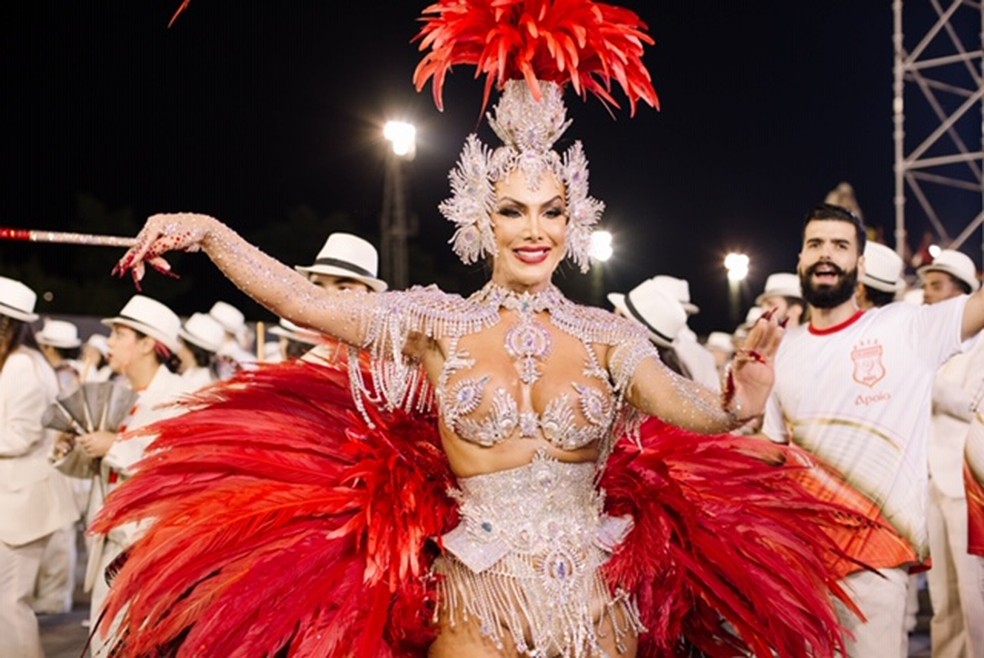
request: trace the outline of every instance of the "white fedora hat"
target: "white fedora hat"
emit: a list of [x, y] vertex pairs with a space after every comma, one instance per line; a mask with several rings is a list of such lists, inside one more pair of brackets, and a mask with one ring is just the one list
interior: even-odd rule
[[0, 276], [0, 315], [5, 315], [14, 319], [26, 322], [34, 322], [39, 316], [34, 313], [37, 297], [36, 293], [20, 281]]
[[42, 345], [46, 345], [57, 348], [70, 349], [78, 347], [82, 344], [79, 338], [77, 326], [70, 322], [50, 319], [45, 321], [42, 330], [35, 334], [36, 341]]
[[717, 349], [729, 353], [729, 354], [734, 352], [734, 346], [731, 334], [720, 331], [715, 331], [710, 333], [705, 346], [709, 349]]
[[281, 318], [277, 326], [272, 327], [269, 331], [270, 334], [287, 338], [288, 339], [314, 346], [320, 344], [325, 341], [319, 333], [299, 326], [288, 320]]
[[134, 295], [126, 304], [117, 317], [103, 319], [102, 323], [109, 326], [118, 324], [132, 328], [160, 342], [173, 352], [177, 351], [180, 344], [178, 338], [181, 323], [179, 317], [169, 308], [161, 302], [142, 295]]
[[893, 250], [884, 244], [868, 241], [864, 249], [865, 272], [861, 279], [861, 283], [877, 290], [890, 293], [898, 293], [906, 286], [902, 277], [904, 263], [901, 257]]
[[239, 334], [245, 327], [245, 316], [241, 311], [229, 303], [222, 301], [216, 301], [207, 314], [220, 324], [226, 332], [235, 335]]
[[764, 314], [764, 309], [759, 306], [753, 306], [747, 311], [743, 326], [749, 328], [755, 324]]
[[803, 298], [800, 280], [798, 274], [781, 272], [770, 274], [767, 278], [763, 292], [757, 297], [755, 302], [757, 306], [767, 298], [776, 296], [800, 298]]
[[658, 275], [651, 278], [661, 290], [680, 303], [684, 309], [686, 313], [691, 315], [699, 313], [699, 307], [692, 303], [690, 293], [689, 284], [687, 280], [667, 275]]
[[92, 347], [100, 352], [104, 357], [108, 356], [109, 352], [108, 340], [106, 336], [101, 334], [92, 334], [86, 341], [86, 345]]
[[623, 315], [638, 322], [647, 328], [653, 341], [664, 347], [671, 347], [678, 333], [686, 324], [687, 314], [682, 304], [652, 278], [641, 283], [626, 294], [610, 293], [607, 298]]
[[980, 286], [977, 276], [976, 268], [972, 259], [967, 255], [955, 250], [942, 250], [933, 260], [930, 264], [920, 267], [917, 271], [921, 278], [926, 271], [939, 271], [944, 272], [965, 283], [970, 287], [971, 292], [977, 291]]
[[179, 336], [186, 341], [209, 352], [218, 352], [225, 339], [225, 330], [219, 322], [209, 315], [201, 313], [195, 313], [187, 319], [179, 330]]
[[378, 269], [378, 253], [373, 245], [360, 237], [347, 233], [338, 232], [330, 234], [311, 266], [295, 266], [296, 271], [306, 274], [321, 274], [354, 279], [363, 282], [375, 291], [380, 292], [387, 289], [387, 283], [377, 277]]

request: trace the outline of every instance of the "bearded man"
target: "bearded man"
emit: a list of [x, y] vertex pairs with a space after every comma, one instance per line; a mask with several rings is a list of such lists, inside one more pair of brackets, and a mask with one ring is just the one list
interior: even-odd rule
[[842, 483], [841, 495], [867, 507], [872, 522], [835, 537], [844, 552], [877, 571], [866, 570], [857, 563], [844, 563], [842, 583], [864, 615], [864, 621], [844, 608], [839, 617], [853, 638], [847, 637], [848, 655], [904, 658], [907, 654], [905, 619], [908, 568], [923, 563], [929, 553], [926, 527], [927, 457], [932, 389], [936, 371], [951, 356], [961, 350], [961, 342], [984, 328], [984, 293], [967, 294], [929, 307], [898, 303], [863, 311], [854, 299], [858, 280], [864, 273], [865, 227], [859, 218], [844, 208], [823, 203], [806, 215], [798, 269], [803, 295], [809, 305], [809, 323], [788, 331], [776, 356], [776, 379], [762, 430], [773, 442], [794, 442], [819, 458], [812, 473]]

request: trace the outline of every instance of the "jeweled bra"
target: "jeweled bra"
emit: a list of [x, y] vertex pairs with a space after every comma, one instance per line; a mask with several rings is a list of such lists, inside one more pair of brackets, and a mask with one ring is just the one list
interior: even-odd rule
[[[483, 446], [493, 446], [509, 438], [534, 439], [540, 437], [562, 450], [574, 450], [608, 437], [619, 421], [624, 387], [638, 362], [655, 352], [644, 332], [634, 325], [604, 310], [573, 304], [554, 286], [533, 294], [512, 292], [491, 282], [467, 299], [441, 292], [437, 288], [415, 289], [397, 295], [381, 294], [386, 300], [377, 307], [371, 337], [374, 388], [387, 405], [410, 409], [430, 406], [421, 373], [410, 367], [400, 368], [396, 356], [410, 331], [448, 340], [445, 361], [433, 391], [443, 423], [463, 440]], [[512, 322], [505, 330], [503, 350], [515, 368], [518, 384], [495, 380], [494, 372], [469, 373], [482, 362], [461, 345], [472, 335], [502, 322]], [[568, 358], [583, 357], [582, 379], [572, 378], [568, 392], [552, 396], [540, 413], [532, 408], [532, 392], [550, 358]], [[548, 325], [579, 341], [583, 355], [558, 354]], [[616, 346], [621, 355], [610, 360], [618, 365], [610, 372], [598, 361], [594, 345]], [[501, 356], [497, 349], [493, 362]]]

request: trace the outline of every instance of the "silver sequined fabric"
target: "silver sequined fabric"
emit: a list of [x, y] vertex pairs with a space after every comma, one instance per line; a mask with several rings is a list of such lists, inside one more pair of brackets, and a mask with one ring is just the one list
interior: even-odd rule
[[449, 556], [441, 562], [441, 603], [454, 623], [475, 618], [481, 631], [501, 648], [507, 635], [526, 656], [604, 656], [599, 634], [604, 626], [619, 639], [642, 630], [632, 602], [621, 593], [611, 594], [599, 570], [632, 527], [630, 517], [609, 517], [602, 512], [603, 496], [595, 487], [595, 463], [563, 463], [539, 453], [530, 464], [518, 468], [460, 479], [454, 495], [460, 502], [461, 523], [440, 539]]

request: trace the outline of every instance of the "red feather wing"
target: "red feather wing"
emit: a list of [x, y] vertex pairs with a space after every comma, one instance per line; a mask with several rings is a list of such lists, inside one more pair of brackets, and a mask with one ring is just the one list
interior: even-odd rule
[[609, 461], [603, 479], [609, 514], [632, 514], [636, 525], [606, 568], [609, 578], [637, 595], [642, 620], [650, 632], [641, 637], [641, 656], [682, 656], [695, 649], [712, 658], [748, 653], [757, 656], [811, 657], [832, 656], [841, 648], [841, 634], [831, 597], [844, 598], [833, 564], [840, 555], [824, 531], [849, 513], [840, 506], [818, 500], [796, 481], [795, 449], [776, 446], [755, 438], [695, 435], [652, 419], [644, 425], [642, 450], [626, 440], [620, 443]]
[[452, 480], [432, 419], [414, 419], [402, 414], [376, 414], [372, 429], [354, 411], [345, 373], [312, 364], [289, 364], [246, 373], [227, 384], [199, 395], [195, 410], [147, 429], [159, 434], [137, 475], [112, 495], [93, 528], [102, 532], [129, 520], [154, 519], [145, 535], [132, 547], [110, 593], [107, 620], [121, 613], [126, 633], [120, 655], [203, 655], [246, 656], [271, 655], [288, 646], [290, 656], [359, 655], [410, 655], [433, 639], [428, 622], [433, 593], [427, 578], [431, 557], [427, 539], [445, 532], [455, 521], [454, 506], [445, 493]]

